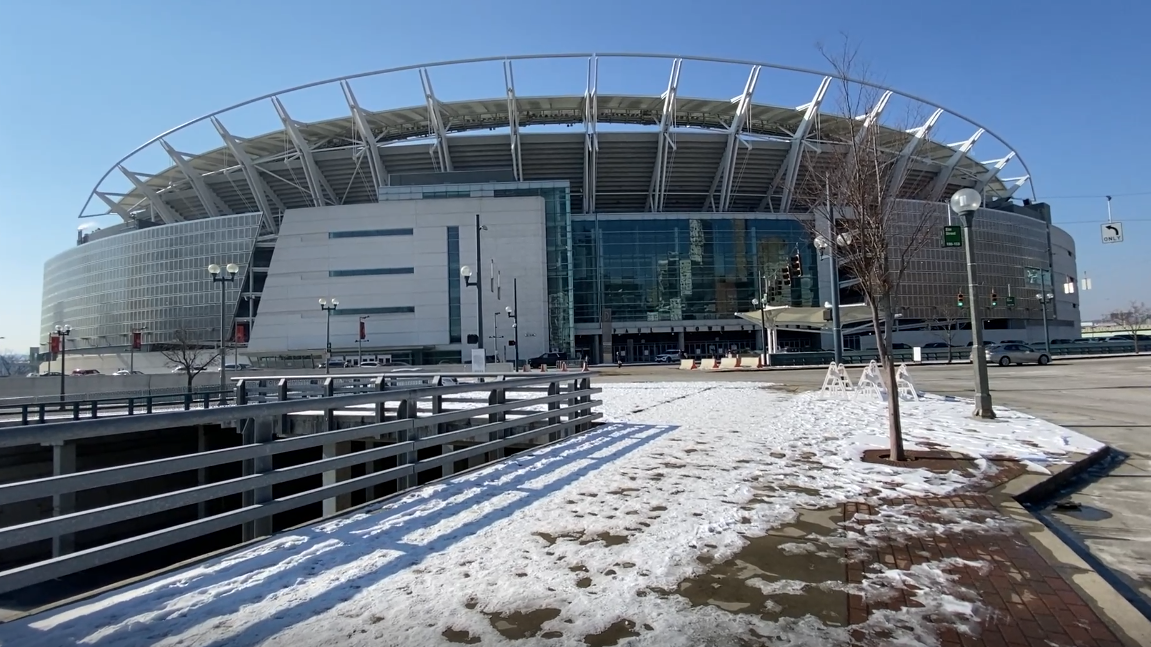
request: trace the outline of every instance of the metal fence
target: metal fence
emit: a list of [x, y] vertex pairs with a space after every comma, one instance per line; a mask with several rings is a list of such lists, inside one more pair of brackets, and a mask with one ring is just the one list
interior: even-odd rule
[[[1096, 342], [1072, 344], [1051, 344], [1051, 357], [1112, 355], [1135, 353], [1135, 347], [1133, 342]], [[793, 366], [825, 366], [831, 362], [834, 356], [831, 351], [815, 352], [778, 353], [771, 355], [770, 362], [772, 367]], [[966, 362], [970, 360], [970, 347], [953, 347], [949, 355], [948, 348], [921, 348], [921, 360], [933, 362], [950, 360]], [[845, 351], [843, 355], [845, 364], [866, 364], [873, 360], [878, 361], [878, 353], [874, 351]], [[896, 362], [914, 362], [913, 350], [899, 349], [891, 353]], [[1037, 349], [1043, 349], [1043, 344], [1028, 344]], [[1151, 350], [1151, 344], [1147, 344], [1142, 350]]]
[[[241, 525], [246, 539], [271, 534], [271, 516], [323, 501], [326, 516], [335, 497], [395, 481], [397, 492], [415, 486], [418, 475], [440, 467], [439, 479], [451, 475], [457, 462], [483, 456], [484, 462], [504, 457], [506, 448], [557, 440], [589, 428], [602, 415], [591, 410], [602, 402], [592, 398], [602, 390], [591, 386], [592, 372], [566, 374], [361, 376], [319, 378], [312, 376], [237, 380], [235, 406], [67, 422], [0, 429], [0, 448], [49, 444], [53, 447], [56, 475], [0, 485], [0, 507], [38, 499], [52, 499], [55, 516], [0, 528], [0, 551], [52, 539], [54, 556], [0, 572], [0, 593], [8, 592]], [[198, 425], [235, 426], [242, 434], [242, 444], [233, 447], [79, 472], [61, 472], [59, 456], [79, 440]], [[244, 475], [86, 510], [69, 510], [66, 502], [77, 492], [227, 464], [242, 464]], [[202, 503], [237, 494], [242, 495], [242, 506], [185, 523], [69, 553], [66, 539], [81, 531], [117, 524], [178, 507]], [[292, 451], [372, 438], [366, 449], [273, 470], [272, 456]], [[274, 499], [271, 486], [321, 474], [324, 485]], [[316, 432], [287, 438], [275, 431], [290, 428], [290, 417], [321, 421]], [[365, 474], [336, 481], [336, 471], [365, 465]], [[395, 466], [372, 472], [373, 462], [394, 457]], [[420, 459], [417, 451], [441, 446], [440, 454]]]

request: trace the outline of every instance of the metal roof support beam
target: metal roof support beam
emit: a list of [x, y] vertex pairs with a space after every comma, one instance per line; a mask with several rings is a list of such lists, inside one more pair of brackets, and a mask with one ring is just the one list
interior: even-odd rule
[[358, 103], [349, 82], [345, 80], [340, 83], [349, 106], [354, 124], [364, 142], [364, 153], [368, 159], [370, 173], [374, 184], [376, 188], [388, 185], [388, 176], [380, 153], [378, 141], [372, 131], [365, 112]]
[[857, 122], [862, 120], [862, 124], [856, 132], [853, 145], [849, 151], [845, 165], [846, 170], [845, 177], [849, 177], [854, 174], [857, 161], [855, 152], [867, 144], [867, 137], [871, 128], [879, 119], [893, 93], [889, 91], [885, 91], [867, 114], [856, 117]]
[[1006, 191], [998, 197], [1005, 199], [1011, 198], [1017, 190], [1023, 186], [1029, 179], [1029, 174], [1018, 178], [1012, 178], [1004, 180], [1004, 182], [1012, 182], [1011, 186], [1008, 186]]
[[[750, 108], [751, 101], [761, 68], [757, 65], [752, 67], [749, 77], [742, 94], [730, 100], [738, 106], [728, 129], [727, 140], [724, 155], [714, 177], [705, 206], [710, 203], [713, 211], [720, 212], [726, 211], [730, 200], [734, 174], [739, 145], [743, 143], [739, 135], [746, 121], [747, 114]], [[720, 188], [720, 199], [718, 205], [715, 201], [716, 188]]]
[[982, 164], [988, 169], [979, 176], [975, 185], [973, 188], [981, 193], [983, 193], [987, 186], [998, 174], [1015, 156], [1015, 152], [1011, 151], [1003, 158], [996, 160], [989, 161]]
[[597, 133], [598, 103], [597, 89], [598, 83], [598, 57], [591, 57], [588, 64], [587, 85], [584, 98], [585, 153], [583, 198], [583, 209], [585, 214], [595, 213], [596, 182], [598, 153], [598, 137]]
[[905, 180], [912, 158], [920, 143], [929, 136], [939, 118], [943, 113], [943, 109], [937, 109], [922, 126], [908, 131], [911, 136], [903, 148], [897, 161], [891, 177], [888, 189], [888, 195], [897, 195]]
[[338, 199], [317, 166], [312, 153], [311, 146], [298, 128], [299, 124], [291, 118], [282, 102], [276, 97], [272, 97], [271, 101], [284, 126], [286, 133], [299, 153], [303, 164], [304, 173], [309, 192], [312, 196], [313, 206], [325, 206], [325, 192], [331, 204], [338, 204]]
[[971, 149], [985, 131], [981, 127], [966, 141], [950, 145], [954, 152], [947, 162], [945, 163], [933, 182], [926, 198], [930, 201], [939, 201], [949, 182], [952, 175], [962, 159]]
[[431, 151], [434, 158], [437, 157], [441, 171], [449, 172], [453, 170], [448, 146], [447, 135], [440, 103], [435, 96], [429, 74], [426, 68], [420, 68], [420, 76], [426, 101], [429, 124], [429, 134], [435, 134], [436, 142]]
[[676, 116], [676, 99], [682, 59], [676, 58], [673, 62], [667, 90], [661, 96], [664, 100], [658, 134], [656, 156], [652, 179], [649, 187], [648, 208], [649, 212], [662, 212], [668, 183], [668, 171], [670, 152], [675, 150], [675, 142], [671, 135], [671, 131], [675, 124]]
[[121, 172], [148, 200], [151, 206], [160, 217], [164, 223], [169, 224], [184, 221], [184, 218], [177, 213], [168, 205], [163, 200], [152, 187], [149, 186], [134, 173], [126, 169], [123, 165], [117, 167]]
[[213, 117], [211, 121], [229, 150], [238, 162], [255, 200], [261, 212], [266, 228], [275, 233], [279, 233], [268, 197], [272, 195], [260, 176], [258, 167], [254, 163], [249, 155], [236, 138], [227, 130], [219, 119]]
[[812, 123], [818, 115], [823, 100], [832, 81], [832, 77], [824, 77], [811, 102], [795, 109], [804, 111], [804, 116], [792, 138], [787, 156], [775, 176], [767, 193], [757, 209], [761, 211], [770, 206], [770, 199], [782, 181], [783, 188], [780, 212], [787, 213], [790, 209], [795, 187], [802, 162], [803, 147]]
[[161, 139], [159, 143], [189, 181], [195, 193], [202, 204], [208, 216], [213, 217], [233, 214], [228, 206], [205, 182], [202, 175], [193, 168], [188, 160], [165, 140]]
[[518, 111], [514, 83], [514, 75], [511, 60], [505, 60], [503, 65], [508, 109], [508, 116], [510, 135], [510, 142], [513, 170], [517, 181], [523, 181], [523, 170], [520, 139]]
[[129, 211], [108, 195], [99, 191], [95, 191], [94, 194], [105, 203], [112, 212], [118, 215], [126, 222], [130, 222], [134, 219]]

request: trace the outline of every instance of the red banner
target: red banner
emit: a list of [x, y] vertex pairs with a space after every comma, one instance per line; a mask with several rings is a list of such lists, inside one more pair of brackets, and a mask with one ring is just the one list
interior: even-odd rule
[[60, 337], [56, 335], [50, 335], [50, 352], [54, 355], [59, 353], [60, 347]]
[[359, 323], [359, 339], [362, 340], [366, 339], [366, 324], [362, 319]]
[[235, 329], [235, 343], [247, 343], [247, 323], [237, 322]]
[[132, 350], [140, 350], [142, 346], [142, 333], [139, 331], [132, 331]]

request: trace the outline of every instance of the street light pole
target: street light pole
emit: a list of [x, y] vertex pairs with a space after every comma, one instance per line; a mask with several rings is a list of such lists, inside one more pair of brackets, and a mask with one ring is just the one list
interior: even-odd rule
[[337, 299], [331, 299], [329, 304], [328, 300], [320, 297], [319, 302], [321, 308], [326, 314], [326, 359], [324, 365], [326, 374], [330, 374], [330, 368], [332, 351], [332, 347], [330, 339], [330, 319], [332, 312], [336, 310], [339, 303]]
[[507, 315], [512, 321], [513, 332], [515, 351], [515, 370], [518, 371], [520, 363], [520, 355], [518, 333], [518, 279], [513, 277], [513, 306], [505, 308]]
[[460, 275], [465, 281], [465, 287], [475, 287], [477, 291], [477, 349], [483, 351], [485, 347], [485, 342], [483, 329], [484, 317], [481, 278], [482, 252], [480, 231], [487, 231], [487, 226], [480, 223], [480, 214], [475, 214], [476, 264], [475, 269], [467, 265], [461, 266]]
[[837, 248], [840, 242], [837, 230], [834, 208], [830, 201], [830, 192], [828, 192], [828, 214], [830, 230], [830, 243], [828, 250], [831, 285], [830, 295], [833, 335], [834, 360], [838, 366], [843, 363], [843, 345], [840, 300], [840, 287], [838, 269]]
[[220, 371], [220, 405], [227, 404], [226, 346], [227, 333], [226, 326], [226, 292], [227, 284], [235, 281], [235, 277], [239, 270], [238, 264], [229, 263], [223, 269], [217, 264], [209, 264], [208, 271], [214, 283], [219, 283], [221, 288], [220, 296], [220, 336], [219, 349]]
[[370, 317], [366, 315], [359, 317], [359, 326], [357, 332], [357, 343], [358, 347], [357, 360], [357, 366], [362, 365], [362, 345], [365, 340], [364, 328], [366, 319]]
[[957, 191], [950, 199], [950, 207], [960, 215], [964, 234], [964, 246], [966, 254], [972, 342], [972, 358], [975, 376], [975, 408], [972, 416], [988, 419], [995, 418], [989, 387], [986, 360], [983, 345], [982, 322], [979, 310], [979, 301], [976, 289], [977, 283], [973, 228], [974, 216], [981, 205], [982, 197], [979, 192], [969, 188], [964, 188]]
[[[1036, 295], [1039, 300], [1041, 305], [1044, 336], [1044, 343], [1045, 351], [1049, 357], [1051, 356], [1049, 326], [1049, 322], [1047, 314], [1047, 304], [1053, 300], [1054, 296], [1051, 292], [1044, 292]], [[1042, 280], [1043, 284], [1047, 281]]]
[[134, 374], [134, 354], [136, 350], [136, 335], [141, 334], [141, 346], [142, 344], [142, 334], [147, 328], [146, 324], [137, 328], [131, 329], [130, 336], [130, 366], [129, 368], [130, 374]]
[[60, 350], [61, 375], [60, 380], [60, 395], [61, 409], [65, 400], [65, 385], [66, 367], [65, 362], [67, 337], [71, 334], [72, 330], [70, 325], [63, 325], [65, 326], [55, 325], [55, 331], [59, 340]]

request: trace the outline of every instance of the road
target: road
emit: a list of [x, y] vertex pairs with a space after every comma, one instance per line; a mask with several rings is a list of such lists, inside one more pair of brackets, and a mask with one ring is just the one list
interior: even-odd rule
[[[1127, 454], [1127, 459], [1070, 497], [1083, 507], [1078, 511], [1055, 511], [1051, 515], [1075, 532], [1090, 552], [1151, 604], [1151, 355], [1143, 357], [1106, 358], [1056, 362], [1048, 366], [989, 367], [989, 380], [994, 403], [1034, 415], [1090, 436]], [[639, 366], [602, 370], [600, 381], [694, 380], [703, 381], [732, 380], [769, 382], [800, 391], [820, 388], [825, 370], [789, 370], [718, 373], [698, 370], [686, 371], [664, 366]], [[973, 397], [971, 364], [913, 366], [909, 368], [917, 389], [941, 395]], [[853, 378], [858, 377], [860, 369], [850, 369]]]

